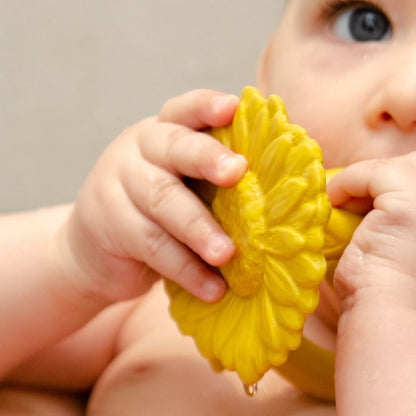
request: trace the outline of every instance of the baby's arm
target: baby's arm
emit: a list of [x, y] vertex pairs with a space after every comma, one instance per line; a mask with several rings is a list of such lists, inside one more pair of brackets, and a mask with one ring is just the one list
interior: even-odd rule
[[36, 212], [0, 216], [0, 260], [2, 277], [0, 281], [0, 378], [4, 377], [7, 372], [31, 355], [45, 346], [55, 342], [78, 328], [95, 315], [104, 306], [98, 300], [88, 299], [73, 283], [58, 255], [59, 249], [56, 233], [66, 220], [71, 209], [70, 205], [40, 210]]
[[213, 301], [224, 295], [225, 283], [203, 261], [215, 266], [225, 263], [233, 255], [234, 247], [204, 206], [183, 184], [182, 177], [189, 176], [226, 186], [235, 184], [244, 172], [247, 164], [242, 157], [236, 156], [213, 138], [195, 130], [231, 123], [238, 99], [220, 93], [209, 91], [194, 91], [166, 102], [159, 116], [145, 120], [128, 129], [108, 147], [97, 163], [80, 192], [75, 204], [28, 213], [0, 217], [2, 279], [0, 283], [0, 379], [28, 358], [63, 339], [84, 325], [105, 307], [113, 303], [140, 296], [162, 275], [177, 282], [202, 299]]
[[[61, 341], [44, 349], [16, 368], [5, 378], [4, 382], [9, 385], [32, 389], [40, 388], [52, 391], [74, 392], [89, 391], [93, 386], [98, 378], [112, 360], [118, 355], [120, 348], [120, 333], [133, 310], [140, 309], [143, 301], [148, 296], [135, 300], [117, 303], [106, 308], [80, 329]], [[135, 329], [135, 334], [139, 337], [147, 338], [140, 326]]]
[[346, 169], [333, 179], [328, 190], [333, 204], [359, 210], [372, 199], [374, 207], [365, 217], [341, 258], [335, 277], [336, 289], [342, 301], [343, 312], [339, 324], [338, 334], [336, 380], [337, 392], [337, 410], [339, 415], [410, 415], [416, 412], [416, 390], [414, 386], [414, 378], [416, 371], [416, 189], [415, 181], [416, 167], [416, 152], [391, 159], [360, 162]]

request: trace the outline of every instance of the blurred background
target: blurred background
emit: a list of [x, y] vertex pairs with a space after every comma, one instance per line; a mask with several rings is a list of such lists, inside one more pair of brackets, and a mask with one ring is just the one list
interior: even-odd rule
[[156, 113], [166, 99], [194, 88], [211, 88], [239, 94], [244, 85], [255, 83], [256, 62], [268, 37], [277, 24], [282, 7], [283, 0], [260, 0], [245, 2], [240, 0], [212, 1], [175, 0], [0, 0], [0, 212], [18, 211], [67, 202], [74, 199], [87, 174], [106, 145], [126, 127], [145, 117]]

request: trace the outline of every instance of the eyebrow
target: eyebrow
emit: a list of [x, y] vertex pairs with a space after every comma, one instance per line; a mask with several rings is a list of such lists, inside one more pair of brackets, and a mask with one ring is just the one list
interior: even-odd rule
[[377, 1], [373, 0], [326, 0], [323, 5], [321, 14], [323, 18], [329, 18], [338, 12], [342, 10], [359, 6], [370, 8], [377, 10], [382, 10], [381, 6], [379, 5]]

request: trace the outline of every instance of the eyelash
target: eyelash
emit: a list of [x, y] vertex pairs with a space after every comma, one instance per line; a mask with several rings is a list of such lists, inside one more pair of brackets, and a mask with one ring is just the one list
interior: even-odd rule
[[321, 20], [328, 21], [340, 12], [349, 9], [357, 7], [367, 8], [375, 10], [380, 12], [384, 14], [383, 10], [375, 1], [345, 0], [327, 0], [321, 12]]

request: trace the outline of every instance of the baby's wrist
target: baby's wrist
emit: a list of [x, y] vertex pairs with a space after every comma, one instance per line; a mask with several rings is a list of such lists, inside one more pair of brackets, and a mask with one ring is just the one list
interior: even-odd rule
[[56, 233], [51, 237], [50, 246], [51, 261], [55, 270], [55, 275], [60, 287], [58, 290], [62, 292], [63, 296], [71, 300], [76, 304], [83, 307], [89, 311], [100, 310], [109, 304], [109, 303], [97, 288], [98, 285], [94, 284], [93, 273], [89, 268], [85, 259], [90, 251], [82, 240], [76, 236], [78, 233], [74, 226], [73, 218], [73, 206], [68, 206], [66, 215]]

